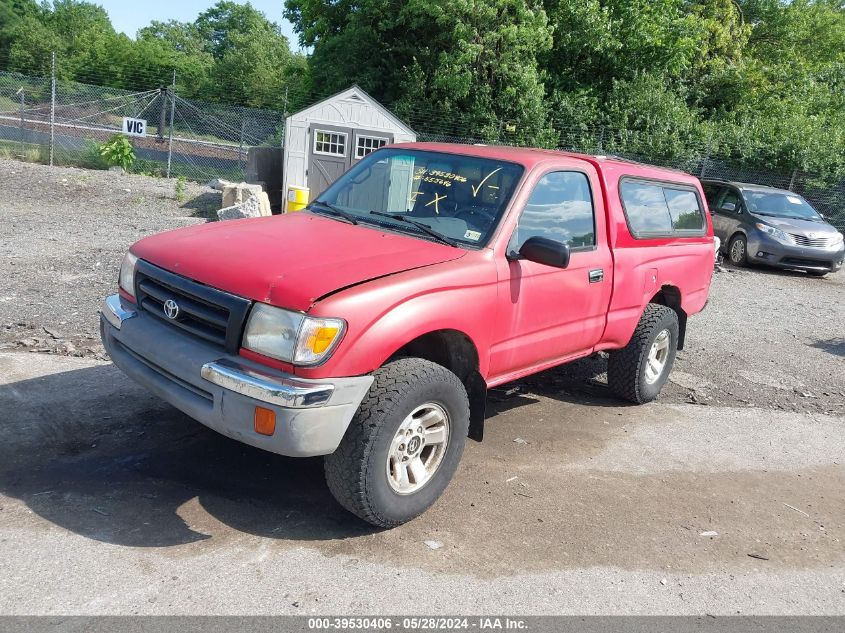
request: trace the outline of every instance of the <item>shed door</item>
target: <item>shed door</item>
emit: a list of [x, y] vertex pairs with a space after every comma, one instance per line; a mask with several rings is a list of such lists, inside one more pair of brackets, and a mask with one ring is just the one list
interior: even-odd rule
[[317, 124], [312, 124], [309, 128], [309, 140], [307, 181], [310, 191], [310, 198], [313, 200], [350, 167], [352, 153], [353, 129]]

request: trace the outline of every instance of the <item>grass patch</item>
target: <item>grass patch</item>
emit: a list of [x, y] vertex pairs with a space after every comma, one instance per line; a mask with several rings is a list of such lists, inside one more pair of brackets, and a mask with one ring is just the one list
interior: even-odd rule
[[27, 143], [21, 143], [18, 141], [0, 140], [0, 158], [8, 159], [21, 160], [27, 162], [40, 162], [41, 150], [41, 146], [37, 144]]

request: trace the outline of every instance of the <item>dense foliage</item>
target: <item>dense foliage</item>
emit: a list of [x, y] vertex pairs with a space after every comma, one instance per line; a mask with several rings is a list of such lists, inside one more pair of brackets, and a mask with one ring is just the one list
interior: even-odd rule
[[73, 0], [56, 0], [51, 4], [37, 4], [35, 0], [0, 0], [0, 68], [35, 75], [50, 74], [51, 52], [57, 53], [59, 78], [130, 89], [144, 90], [170, 84], [175, 69], [178, 91], [182, 96], [247, 106], [282, 109], [285, 87], [298, 88], [308, 72], [305, 56], [292, 53], [288, 42], [277, 25], [251, 6], [223, 0], [202, 13], [191, 23], [153, 21], [132, 39], [115, 31], [105, 10], [95, 4]]
[[787, 170], [800, 167], [832, 181], [845, 172], [845, 4], [840, 0], [431, 0], [286, 0], [286, 12], [309, 55], [294, 54], [278, 26], [250, 6], [222, 0], [191, 23], [153, 22], [131, 39], [114, 31], [105, 12], [94, 4], [69, 0], [40, 5], [33, 0], [0, 0], [0, 67], [36, 75], [49, 72], [51, 50], [59, 53], [59, 76], [138, 90], [168, 82], [174, 68], [181, 95], [240, 105], [282, 108], [287, 87], [290, 110], [356, 82], [422, 130], [482, 139], [549, 145], [591, 145], [673, 161], [701, 153], [703, 147], [743, 164]]

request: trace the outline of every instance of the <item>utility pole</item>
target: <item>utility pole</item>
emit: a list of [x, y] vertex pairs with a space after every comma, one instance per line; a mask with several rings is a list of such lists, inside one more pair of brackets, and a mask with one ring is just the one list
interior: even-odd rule
[[166, 177], [170, 178], [172, 158], [173, 130], [175, 111], [175, 103], [176, 97], [175, 93], [176, 79], [176, 72], [174, 68], [173, 73], [172, 84], [170, 93], [171, 103], [170, 122], [168, 146], [168, 153], [167, 170]]
[[55, 127], [56, 84], [56, 59], [55, 52], [52, 52], [51, 63], [51, 100], [50, 123], [50, 147], [49, 164], [52, 168], [54, 164]]

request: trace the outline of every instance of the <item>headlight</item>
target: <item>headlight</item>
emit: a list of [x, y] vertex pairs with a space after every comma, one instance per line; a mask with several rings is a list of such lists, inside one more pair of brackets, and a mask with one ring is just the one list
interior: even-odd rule
[[121, 264], [119, 276], [119, 287], [131, 296], [135, 297], [134, 278], [135, 270], [138, 259], [138, 257], [129, 252], [127, 252]]
[[761, 223], [756, 223], [755, 226], [763, 232], [771, 236], [778, 241], [789, 244], [794, 243], [791, 237], [789, 236], [783, 231], [774, 227]]
[[834, 237], [832, 245], [837, 245], [845, 241], [845, 236], [841, 233], [839, 233]]
[[283, 361], [299, 365], [315, 365], [326, 359], [340, 341], [345, 330], [345, 321], [339, 319], [317, 318], [259, 303], [252, 310], [244, 333], [243, 348]]

